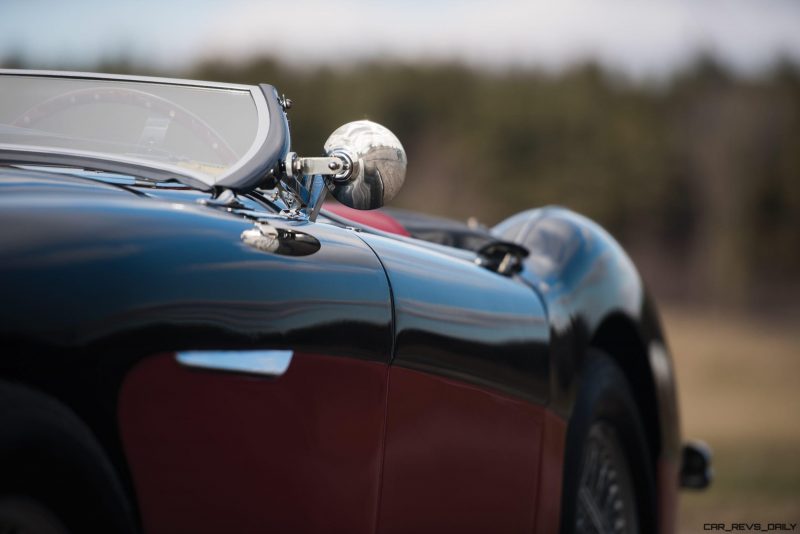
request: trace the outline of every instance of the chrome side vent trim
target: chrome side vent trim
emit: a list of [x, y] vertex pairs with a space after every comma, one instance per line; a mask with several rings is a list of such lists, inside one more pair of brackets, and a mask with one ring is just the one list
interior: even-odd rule
[[293, 350], [266, 350], [232, 351], [199, 350], [201, 351], [181, 351], [176, 354], [176, 360], [183, 366], [228, 372], [251, 374], [274, 377], [282, 376], [288, 369], [293, 356]]

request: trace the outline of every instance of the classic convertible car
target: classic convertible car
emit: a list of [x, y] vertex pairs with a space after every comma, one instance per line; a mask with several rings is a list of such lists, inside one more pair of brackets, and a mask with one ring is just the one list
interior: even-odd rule
[[[702, 446], [681, 445], [670, 356], [653, 305], [631, 260], [607, 233], [586, 218], [559, 207], [532, 208], [489, 229], [402, 211], [373, 211], [393, 197], [404, 181], [406, 157], [400, 142], [388, 129], [366, 120], [347, 124], [330, 135], [322, 157], [303, 157], [291, 151], [287, 114], [290, 102], [269, 85], [251, 86], [124, 76], [6, 70], [0, 78], [0, 532], [38, 533], [475, 532], [671, 533], [678, 486], [701, 487], [708, 483], [709, 460]], [[324, 204], [328, 192], [342, 204]]]

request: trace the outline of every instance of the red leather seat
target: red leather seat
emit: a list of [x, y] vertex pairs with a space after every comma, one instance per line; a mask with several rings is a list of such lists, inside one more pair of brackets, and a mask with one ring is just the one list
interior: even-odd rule
[[378, 210], [372, 210], [366, 211], [353, 209], [337, 203], [325, 203], [323, 209], [350, 220], [376, 229], [404, 236], [412, 236], [395, 218], [385, 213]]

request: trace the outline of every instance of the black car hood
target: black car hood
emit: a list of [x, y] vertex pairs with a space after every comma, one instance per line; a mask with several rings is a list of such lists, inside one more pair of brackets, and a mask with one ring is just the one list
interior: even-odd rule
[[[194, 198], [205, 194], [182, 190], [183, 199], [147, 197], [135, 189], [84, 178], [22, 169], [3, 169], [0, 173], [0, 341], [6, 347], [80, 348], [110, 343], [134, 346], [145, 353], [149, 347], [196, 347], [211, 342], [234, 346], [260, 340], [271, 345], [284, 343], [286, 336], [300, 335], [330, 344], [337, 336], [307, 333], [309, 329], [327, 328], [349, 314], [363, 323], [363, 350], [372, 359], [389, 341], [374, 342], [372, 331], [382, 338], [390, 324], [390, 303], [385, 273], [373, 252], [353, 232], [329, 225], [294, 222], [274, 216], [266, 223], [195, 203]], [[312, 234], [325, 245], [315, 252], [293, 256], [257, 247], [246, 239], [264, 223], [276, 231]]]

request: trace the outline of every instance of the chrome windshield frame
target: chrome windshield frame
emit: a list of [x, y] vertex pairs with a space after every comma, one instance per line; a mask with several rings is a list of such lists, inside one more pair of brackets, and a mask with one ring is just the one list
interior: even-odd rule
[[129, 174], [139, 177], [161, 181], [173, 179], [197, 189], [204, 190], [224, 188], [239, 192], [247, 192], [255, 188], [283, 159], [289, 148], [288, 123], [276, 90], [266, 83], [260, 86], [143, 76], [64, 71], [12, 69], [0, 69], [0, 76], [12, 76], [130, 82], [227, 90], [249, 93], [256, 107], [257, 127], [253, 142], [243, 156], [220, 176], [212, 177], [178, 166], [99, 152], [55, 148], [47, 149], [0, 142], [0, 163], [58, 165], [83, 167], [95, 170]]

